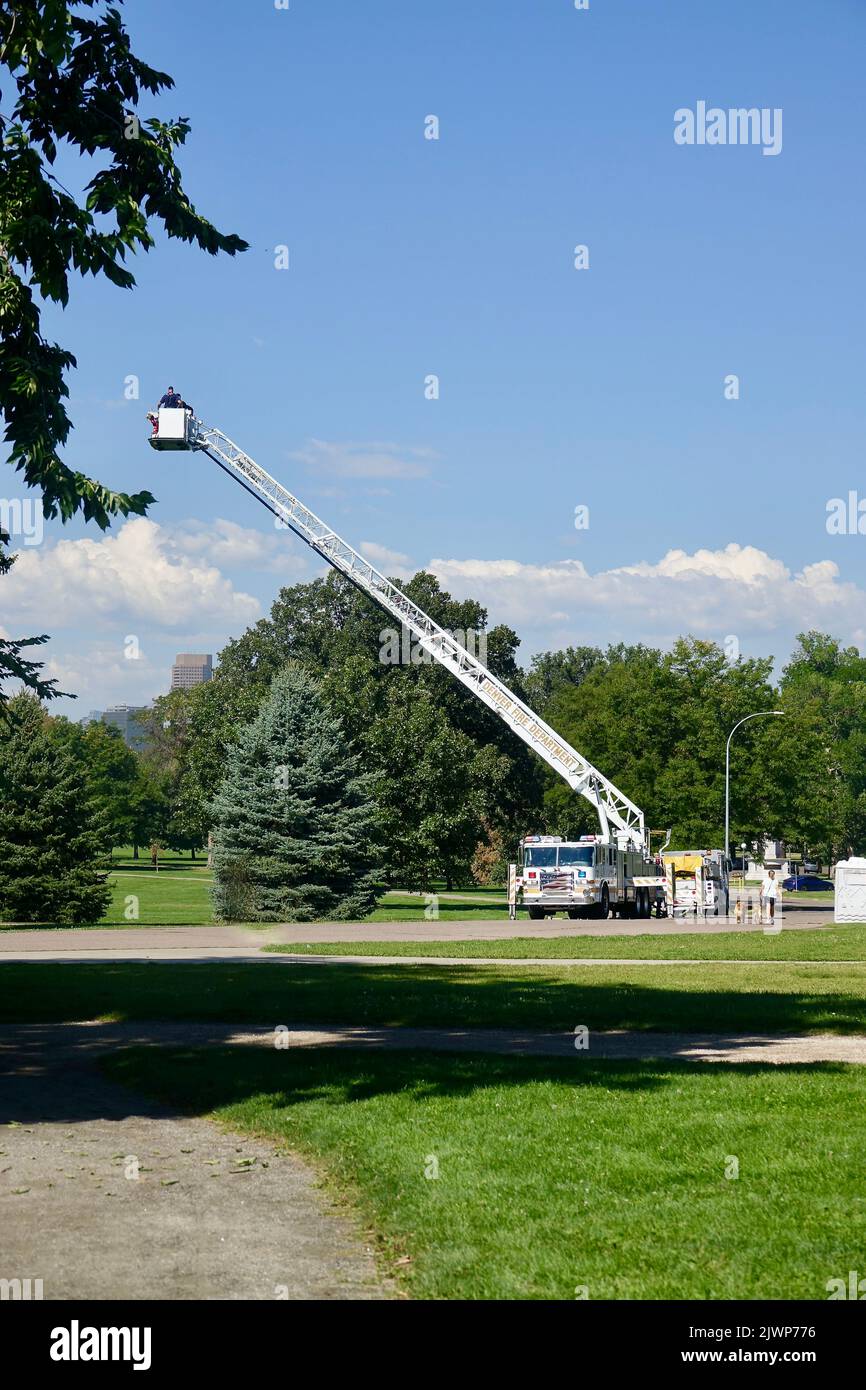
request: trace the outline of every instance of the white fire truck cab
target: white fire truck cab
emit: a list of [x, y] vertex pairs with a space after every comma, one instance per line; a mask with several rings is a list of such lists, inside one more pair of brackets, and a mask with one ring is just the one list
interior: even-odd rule
[[571, 919], [588, 917], [606, 919], [611, 914], [623, 917], [648, 917], [653, 913], [664, 915], [664, 882], [661, 865], [636, 848], [622, 848], [611, 844], [599, 835], [585, 835], [574, 841], [551, 835], [527, 835], [522, 839], [516, 877], [517, 906], [526, 907], [530, 919], [538, 920], [564, 910]]

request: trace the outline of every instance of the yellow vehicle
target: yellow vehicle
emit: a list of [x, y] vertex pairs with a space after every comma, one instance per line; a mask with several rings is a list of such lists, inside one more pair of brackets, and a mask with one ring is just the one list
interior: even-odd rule
[[715, 915], [728, 915], [730, 898], [729, 891], [729, 864], [722, 850], [695, 850], [673, 851], [664, 850], [662, 854], [665, 871], [668, 912], [673, 916], [690, 914]]

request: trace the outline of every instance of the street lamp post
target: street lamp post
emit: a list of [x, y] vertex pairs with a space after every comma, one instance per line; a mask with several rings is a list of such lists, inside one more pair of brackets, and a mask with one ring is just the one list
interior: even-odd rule
[[747, 846], [746, 842], [742, 842], [740, 847], [741, 849], [741, 901], [745, 901], [746, 871], [746, 854]]
[[783, 716], [785, 712], [777, 710], [762, 711], [746, 716], [733, 726], [727, 738], [726, 750], [725, 791], [725, 854], [726, 860], [730, 860], [730, 846], [729, 842], [730, 826], [730, 746], [733, 735], [742, 724], [752, 719], [763, 716], [776, 715]]

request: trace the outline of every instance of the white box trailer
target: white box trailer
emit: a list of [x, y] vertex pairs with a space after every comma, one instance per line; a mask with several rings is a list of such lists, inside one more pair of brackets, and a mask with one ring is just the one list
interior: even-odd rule
[[834, 905], [834, 922], [866, 922], [866, 858], [856, 857], [838, 861], [834, 871], [835, 894]]

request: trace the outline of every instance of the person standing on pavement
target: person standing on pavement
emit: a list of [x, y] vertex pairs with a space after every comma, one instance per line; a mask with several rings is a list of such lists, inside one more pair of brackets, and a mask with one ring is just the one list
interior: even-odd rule
[[776, 870], [770, 869], [766, 874], [760, 886], [760, 898], [761, 920], [764, 921], [764, 905], [767, 905], [770, 924], [775, 922], [775, 906], [780, 893], [780, 885], [776, 878]]

